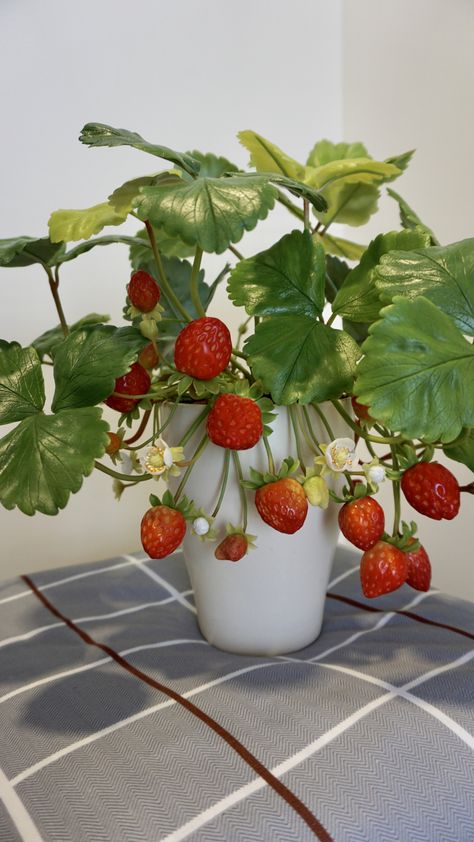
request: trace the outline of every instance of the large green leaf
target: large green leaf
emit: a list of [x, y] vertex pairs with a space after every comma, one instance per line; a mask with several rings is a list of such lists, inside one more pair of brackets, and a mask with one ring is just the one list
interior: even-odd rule
[[6, 424], [24, 419], [42, 410], [45, 400], [44, 384], [39, 357], [33, 347], [23, 348], [16, 342], [8, 343], [1, 341], [0, 346], [0, 424]]
[[100, 147], [105, 146], [110, 147], [129, 146], [169, 161], [181, 167], [191, 174], [199, 172], [200, 164], [190, 155], [186, 153], [180, 153], [165, 146], [150, 143], [136, 133], [125, 129], [115, 128], [105, 124], [97, 123], [88, 123], [82, 129], [79, 138], [81, 142], [91, 147]]
[[55, 351], [54, 364], [54, 373], [56, 388], [52, 404], [53, 412], [67, 409], [91, 406], [103, 400], [113, 392], [115, 380], [127, 371], [146, 341], [136, 329], [132, 327], [118, 329], [107, 325], [93, 325], [73, 332]]
[[37, 511], [53, 516], [67, 505], [70, 494], [78, 491], [82, 485], [83, 477], [89, 475], [93, 469], [95, 459], [103, 455], [108, 442], [108, 426], [101, 418], [101, 410], [89, 407], [77, 410], [60, 412], [56, 415], [46, 415], [39, 413], [22, 421], [18, 426], [0, 441], [0, 501], [8, 510], [17, 507], [25, 514], [32, 515]]
[[206, 177], [217, 178], [229, 172], [238, 172], [239, 170], [237, 166], [224, 157], [216, 155], [212, 153], [204, 153], [194, 150], [188, 153], [194, 159], [200, 162], [200, 169], [199, 173], [201, 177]]
[[253, 373], [262, 382], [264, 389], [270, 393], [275, 403], [285, 405], [297, 402], [306, 403], [336, 398], [346, 391], [351, 391], [356, 370], [356, 362], [360, 355], [360, 348], [346, 332], [331, 328], [307, 316], [291, 315], [265, 319], [257, 325], [255, 332], [244, 344]]
[[460, 436], [452, 442], [443, 447], [444, 453], [450, 458], [467, 466], [470, 470], [474, 472], [474, 428], [467, 428], [462, 430]]
[[118, 214], [125, 216], [132, 210], [142, 187], [158, 185], [165, 186], [182, 182], [178, 174], [170, 172], [162, 172], [154, 175], [138, 177], [126, 182], [116, 189], [108, 198], [108, 202]]
[[[36, 350], [40, 359], [43, 360], [46, 355], [53, 358], [56, 348], [66, 340], [63, 331], [62, 326], [58, 325], [42, 334], [31, 343], [32, 347]], [[68, 327], [71, 333], [88, 325], [97, 324], [101, 324], [110, 320], [110, 315], [91, 313], [86, 315]]]
[[[306, 199], [316, 210], [323, 211], [327, 209], [327, 204], [325, 198], [315, 189], [302, 182], [278, 173], [259, 171], [258, 175], [270, 182], [286, 189], [298, 198]], [[254, 179], [255, 173], [239, 173], [240, 179]], [[279, 199], [281, 202], [281, 195]]]
[[[408, 246], [410, 252], [400, 245], [394, 248], [404, 248], [383, 256], [375, 273], [375, 282], [382, 299], [389, 300], [395, 295], [405, 295], [411, 300], [422, 295], [431, 301], [452, 318], [463, 333], [474, 335], [474, 237], [443, 247], [420, 248], [415, 246]], [[429, 235], [426, 231], [426, 236], [429, 241]]]
[[23, 267], [37, 263], [49, 265], [53, 265], [58, 262], [64, 252], [65, 247], [63, 242], [53, 242], [47, 237], [40, 238], [26, 237], [27, 236], [0, 240], [0, 266], [17, 267]]
[[247, 259], [240, 261], [232, 271], [228, 287], [229, 296], [236, 306], [244, 306], [248, 314], [259, 316], [301, 314], [315, 317], [321, 313], [324, 306], [325, 266], [324, 250], [321, 245], [314, 243], [308, 231], [303, 232], [296, 230], [281, 238], [274, 246]]
[[360, 260], [368, 245], [359, 244], [339, 237], [335, 237], [327, 233], [321, 236], [316, 232], [313, 236], [316, 242], [320, 242], [327, 254], [338, 256], [353, 261]]
[[70, 209], [62, 209], [52, 212], [48, 222], [51, 240], [55, 242], [64, 241], [76, 241], [89, 238], [93, 235], [99, 233], [104, 227], [119, 225], [125, 220], [127, 213], [119, 213], [107, 201], [89, 208], [76, 210]]
[[368, 323], [378, 318], [380, 309], [383, 305], [376, 283], [376, 276], [374, 272], [382, 257], [393, 249], [412, 249], [425, 246], [429, 241], [429, 237], [424, 229], [415, 229], [378, 235], [369, 245], [362, 256], [359, 264], [350, 272], [338, 293], [333, 303], [333, 312], [355, 322]]
[[418, 227], [422, 228], [428, 232], [430, 236], [432, 245], [439, 245], [439, 242], [431, 229], [423, 223], [415, 212], [399, 194], [390, 188], [387, 188], [388, 195], [394, 199], [399, 205], [401, 226], [406, 229], [413, 229]]
[[141, 197], [138, 202], [138, 214], [144, 220], [149, 219], [153, 225], [164, 228], [168, 234], [178, 237], [188, 243], [200, 246], [204, 251], [222, 253], [230, 244], [238, 241], [246, 230], [252, 230], [260, 220], [265, 218], [275, 202], [276, 190], [266, 179], [255, 175], [248, 179], [237, 175], [227, 178], [199, 178], [192, 182], [183, 182], [175, 186], [163, 187], [159, 186], [142, 188]]
[[364, 144], [360, 142], [346, 143], [347, 142], [334, 143], [324, 138], [323, 140], [316, 142], [307, 159], [306, 165], [313, 168], [317, 168], [333, 161], [337, 161], [356, 158], [364, 158], [371, 159]]
[[374, 416], [393, 430], [398, 430], [409, 438], [448, 442], [456, 438], [464, 426], [474, 426], [474, 347], [466, 340], [450, 318], [427, 299], [421, 296], [413, 300], [397, 296], [393, 303], [382, 310], [381, 319], [370, 328], [370, 336], [363, 345], [364, 357], [359, 365], [355, 391], [361, 402], [370, 406]]
[[305, 167], [262, 136], [250, 130], [245, 130], [238, 133], [238, 138], [240, 142], [250, 153], [250, 164], [258, 171], [277, 173], [299, 181], [304, 181]]
[[[186, 243], [178, 237], [168, 234], [164, 229], [154, 227], [154, 232], [157, 245], [161, 255], [168, 257], [186, 258], [194, 254], [195, 250], [195, 246]], [[142, 268], [148, 271], [152, 274], [157, 271], [147, 232], [144, 228], [135, 237], [136, 242], [131, 245], [129, 253], [130, 261], [134, 269]], [[146, 268], [145, 264], [154, 268], [151, 270]]]
[[124, 244], [130, 247], [138, 245], [144, 245], [136, 237], [123, 235], [105, 235], [105, 236], [87, 240], [72, 248], [65, 253], [61, 257], [57, 262], [59, 264], [72, 260], [84, 253], [89, 251], [97, 246], [104, 246], [112, 244]]

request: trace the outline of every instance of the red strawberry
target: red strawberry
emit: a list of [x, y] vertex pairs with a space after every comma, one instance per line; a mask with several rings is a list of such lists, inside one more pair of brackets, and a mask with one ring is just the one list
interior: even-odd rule
[[144, 515], [141, 522], [141, 539], [143, 548], [151, 558], [162, 558], [168, 555], [178, 548], [184, 537], [186, 530], [186, 520], [181, 512], [165, 505], [160, 505], [150, 508]]
[[269, 526], [283, 533], [292, 534], [302, 527], [306, 518], [308, 508], [308, 504], [304, 489], [294, 478], [285, 477], [263, 486], [257, 489], [255, 497], [255, 505], [261, 517]]
[[160, 297], [160, 289], [152, 276], [144, 271], [140, 270], [133, 273], [128, 288], [128, 296], [133, 306], [141, 312], [147, 313], [153, 310], [158, 302]]
[[354, 413], [359, 420], [369, 423], [373, 421], [369, 413], [369, 408], [365, 404], [361, 404], [355, 397], [351, 397], [351, 402]]
[[[142, 395], [148, 392], [151, 382], [150, 376], [139, 363], [134, 363], [129, 371], [115, 381], [114, 391], [126, 395]], [[112, 395], [104, 401], [110, 407], [122, 413], [130, 412], [140, 400]]]
[[217, 318], [209, 317], [202, 317], [191, 322], [181, 330], [176, 340], [174, 356], [175, 365], [178, 370], [195, 378], [203, 380], [211, 379], [221, 373], [227, 367], [232, 351], [232, 342], [230, 333], [226, 325]]
[[216, 549], [214, 554], [217, 559], [227, 560], [235, 562], [239, 560], [247, 553], [248, 545], [247, 538], [242, 534], [231, 534], [226, 536]]
[[429, 558], [423, 546], [420, 546], [418, 550], [410, 552], [405, 552], [408, 565], [407, 583], [413, 588], [420, 591], [429, 591], [431, 580], [431, 566]]
[[263, 431], [262, 416], [260, 408], [252, 399], [231, 394], [226, 392], [218, 397], [207, 419], [207, 433], [213, 443], [222, 447], [237, 450], [251, 449], [259, 440]]
[[364, 553], [361, 560], [360, 571], [362, 590], [365, 597], [372, 598], [394, 591], [400, 587], [407, 580], [408, 566], [406, 554], [396, 547], [384, 541], [379, 541]]
[[122, 440], [118, 434], [109, 431], [108, 435], [109, 439], [109, 443], [106, 448], [106, 453], [109, 455], [114, 455], [119, 451], [122, 444]]
[[152, 343], [148, 343], [142, 350], [139, 355], [138, 360], [140, 365], [147, 370], [151, 370], [157, 366], [159, 361], [159, 357]]
[[437, 520], [444, 519], [452, 519], [458, 514], [460, 506], [460, 490], [457, 480], [449, 470], [437, 462], [421, 462], [406, 470], [401, 479], [401, 487], [408, 502], [419, 512], [424, 515]]
[[363, 550], [368, 550], [380, 539], [384, 531], [385, 522], [383, 510], [377, 501], [370, 495], [344, 504], [339, 512], [338, 519], [341, 532], [351, 543]]

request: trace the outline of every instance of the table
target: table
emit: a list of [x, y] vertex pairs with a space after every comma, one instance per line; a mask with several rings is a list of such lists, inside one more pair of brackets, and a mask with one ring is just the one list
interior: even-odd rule
[[0, 585], [0, 839], [4, 842], [127, 842], [239, 840], [366, 842], [392, 840], [472, 842], [474, 835], [473, 701], [474, 605], [436, 592], [421, 595], [407, 586], [374, 602], [361, 596], [356, 556], [341, 548], [336, 555], [321, 637], [310, 646], [287, 657], [234, 656], [207, 645], [197, 629], [193, 597], [181, 555], [153, 561], [138, 554], [17, 579]]

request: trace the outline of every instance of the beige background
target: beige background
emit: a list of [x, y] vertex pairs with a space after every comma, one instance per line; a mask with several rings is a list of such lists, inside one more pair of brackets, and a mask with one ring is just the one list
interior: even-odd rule
[[[474, 59], [471, 46], [474, 22], [474, 8], [470, 0], [397, 0], [393, 2], [279, 0], [270, 4], [243, 0], [164, 3], [136, 0], [132, 11], [124, 0], [83, 1], [79, 7], [68, 6], [67, 21], [61, 1], [5, 0], [0, 6], [0, 26], [3, 36], [0, 89], [7, 128], [2, 137], [0, 231], [2, 236], [43, 233], [50, 211], [59, 207], [83, 207], [103, 200], [122, 180], [160, 168], [155, 159], [128, 149], [88, 150], [75, 140], [82, 125], [91, 119], [127, 127], [178, 149], [194, 147], [223, 154], [243, 166], [248, 158], [235, 139], [237, 130], [250, 127], [273, 139], [296, 157], [302, 159], [317, 138], [363, 140], [374, 157], [384, 157], [414, 147], [418, 150], [410, 169], [396, 187], [445, 243], [473, 235], [473, 180], [472, 164]], [[108, 478], [93, 475], [58, 518], [27, 517], [0, 509], [0, 578], [40, 568], [108, 557], [138, 548], [138, 526], [150, 489], [137, 487], [121, 505], [113, 499]], [[97, 249], [63, 270], [64, 307], [70, 321], [93, 309], [119, 319], [128, 269], [125, 247]], [[423, 520], [423, 537], [433, 559], [437, 587], [474, 599], [471, 513], [474, 500], [464, 498], [461, 515], [451, 523]], [[57, 321], [41, 272], [33, 269], [1, 271], [0, 336], [27, 342]], [[281, 233], [287, 218], [275, 212], [241, 246], [246, 255], [266, 246]], [[353, 232], [354, 238], [366, 243], [379, 230], [398, 227], [397, 212], [385, 201], [376, 225]], [[210, 277], [221, 268], [223, 259], [212, 257], [206, 262]], [[466, 481], [470, 472], [455, 468], [461, 481]], [[214, 307], [222, 312], [223, 295]]]

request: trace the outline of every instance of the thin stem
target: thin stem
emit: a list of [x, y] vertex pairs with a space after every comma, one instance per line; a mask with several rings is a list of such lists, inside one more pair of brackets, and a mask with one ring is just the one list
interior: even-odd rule
[[315, 436], [313, 431], [310, 417], [306, 406], [302, 406], [303, 414], [304, 415], [309, 434], [314, 443], [321, 454], [323, 453], [322, 449], [318, 441]]
[[43, 268], [44, 268], [48, 277], [49, 286], [56, 308], [59, 318], [62, 330], [65, 337], [69, 336], [69, 330], [58, 291], [59, 281], [59, 276], [56, 271], [56, 279], [53, 275], [50, 268], [43, 264]]
[[202, 412], [198, 416], [191, 425], [185, 434], [180, 441], [178, 446], [184, 447], [190, 439], [206, 417], [210, 410], [210, 406], [206, 406]]
[[232, 455], [238, 481], [242, 510], [242, 519], [243, 531], [246, 532], [247, 528], [247, 519], [248, 515], [247, 504], [247, 500], [245, 490], [242, 485], [243, 477], [239, 456], [237, 451], [233, 450]]
[[[297, 409], [296, 414], [300, 430], [303, 436], [307, 446], [309, 450], [315, 454], [319, 454], [309, 435], [306, 426], [305, 420], [302, 414]], [[299, 408], [303, 411], [303, 406]]]
[[311, 230], [310, 221], [310, 207], [308, 199], [304, 198], [303, 201], [304, 223], [304, 229], [309, 231]]
[[[250, 376], [250, 372], [245, 368], [235, 359], [236, 355], [233, 352], [231, 361], [233, 366], [237, 369], [242, 373], [248, 378]], [[239, 356], [241, 356], [240, 353]]]
[[304, 471], [304, 460], [301, 448], [301, 443], [298, 428], [296, 421], [295, 414], [295, 406], [289, 406], [288, 409], [290, 419], [293, 430], [298, 458], [301, 466]]
[[215, 507], [212, 513], [212, 518], [216, 517], [220, 509], [224, 496], [227, 484], [229, 471], [230, 457], [230, 450], [226, 448], [224, 454], [224, 458], [223, 471], [221, 480], [219, 496]]
[[[392, 483], [394, 503], [394, 511], [393, 536], [396, 536], [399, 532], [400, 517], [401, 511], [400, 488], [400, 481], [395, 479]], [[395, 447], [391, 447], [392, 457], [392, 462], [394, 470], [400, 470]]]
[[365, 429], [358, 425], [356, 423], [344, 409], [337, 400], [330, 401], [337, 411], [350, 427], [362, 438], [367, 442], [370, 442], [384, 444], [394, 444], [399, 443], [403, 440], [403, 436], [375, 436], [367, 433]]
[[[248, 356], [247, 354], [241, 351], [237, 348], [233, 348], [232, 351], [233, 355], [243, 359], [247, 361]], [[250, 316], [246, 323], [253, 317], [251, 316]]]
[[327, 319], [326, 325], [329, 326], [334, 322], [337, 317], [337, 315], [336, 313], [332, 313], [328, 320]]
[[202, 438], [198, 446], [195, 451], [191, 461], [186, 470], [174, 496], [175, 502], [177, 502], [185, 486], [190, 474], [192, 471], [194, 466], [202, 453], [209, 442], [209, 439], [206, 433]]
[[316, 412], [320, 418], [329, 436], [331, 441], [332, 441], [336, 438], [334, 433], [331, 427], [324, 414], [317, 404], [313, 403], [311, 405]]
[[132, 444], [140, 438], [145, 430], [149, 420], [151, 414], [151, 410], [146, 410], [143, 416], [140, 424], [137, 430], [134, 435], [130, 438], [125, 440], [125, 444]]
[[279, 190], [276, 192], [278, 193], [277, 197], [279, 202], [284, 206], [295, 216], [302, 221], [304, 218], [304, 214], [302, 210], [291, 202], [284, 193]]
[[241, 260], [245, 259], [243, 255], [231, 244], [230, 245], [229, 243], [228, 248], [239, 260]]
[[265, 434], [263, 437], [263, 441], [267, 456], [269, 472], [274, 475], [275, 473], [275, 465], [273, 456], [270, 444], [268, 438]]
[[197, 245], [193, 263], [190, 286], [191, 298], [199, 318], [205, 316], [206, 314], [199, 295], [199, 274], [203, 252], [202, 248]]
[[147, 481], [153, 478], [153, 475], [149, 474], [139, 475], [138, 476], [122, 474], [109, 468], [96, 460], [94, 463], [95, 468], [108, 475], [116, 479], [127, 482], [131, 482], [136, 483], [140, 482]]
[[172, 289], [165, 272], [161, 257], [157, 244], [153, 227], [147, 219], [145, 225], [153, 252], [158, 272], [161, 285], [166, 297], [169, 301], [175, 311], [179, 313], [189, 322], [193, 320], [192, 317], [183, 306]]

